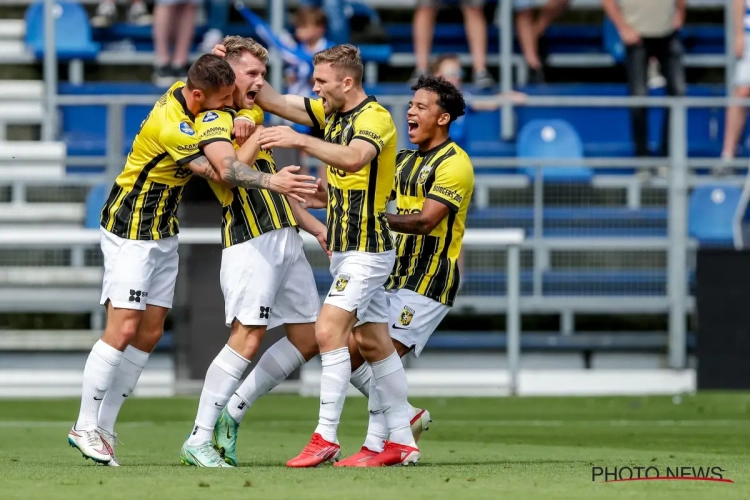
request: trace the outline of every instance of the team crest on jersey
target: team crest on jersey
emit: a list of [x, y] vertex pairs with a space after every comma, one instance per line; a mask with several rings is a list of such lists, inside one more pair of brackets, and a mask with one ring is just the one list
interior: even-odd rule
[[208, 111], [204, 116], [202, 122], [206, 123], [209, 122], [216, 120], [219, 116], [218, 114], [212, 111]]
[[399, 317], [399, 321], [402, 326], [408, 326], [411, 322], [415, 313], [415, 310], [405, 305]]
[[430, 166], [424, 166], [420, 171], [418, 175], [418, 182], [420, 183], [424, 183], [430, 174], [432, 167]]
[[195, 132], [191, 126], [191, 125], [185, 122], [180, 122], [180, 123], [179, 127], [181, 132], [189, 136], [194, 136]]
[[337, 277], [336, 283], [335, 281], [334, 287], [337, 292], [343, 292], [347, 286], [351, 277], [347, 275], [342, 274]]

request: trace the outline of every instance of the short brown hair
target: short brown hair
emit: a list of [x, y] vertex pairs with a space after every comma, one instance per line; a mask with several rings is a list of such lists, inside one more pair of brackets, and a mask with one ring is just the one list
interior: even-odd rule
[[328, 63], [343, 76], [351, 76], [354, 80], [356, 84], [361, 84], [364, 70], [360, 52], [358, 48], [350, 44], [336, 45], [325, 50], [318, 52], [314, 55], [313, 62], [314, 65]]
[[229, 63], [222, 58], [211, 54], [205, 54], [198, 58], [189, 69], [186, 84], [189, 90], [197, 89], [207, 93], [211, 93], [219, 90], [220, 88], [234, 85], [235, 81], [235, 74]]
[[226, 58], [231, 60], [241, 58], [244, 52], [247, 52], [265, 64], [268, 64], [268, 50], [252, 38], [246, 38], [239, 36], [228, 36], [223, 39], [222, 43], [226, 49]]
[[327, 17], [322, 8], [307, 6], [302, 6], [297, 9], [294, 15], [293, 23], [296, 27], [312, 25], [318, 27], [327, 27]]

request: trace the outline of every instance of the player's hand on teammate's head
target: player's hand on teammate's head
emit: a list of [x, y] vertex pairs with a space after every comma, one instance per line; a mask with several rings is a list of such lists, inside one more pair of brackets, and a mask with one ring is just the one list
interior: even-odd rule
[[212, 50], [212, 54], [219, 57], [223, 57], [222, 58], [226, 56], [226, 47], [222, 44], [216, 44]]
[[252, 120], [246, 117], [236, 117], [234, 121], [232, 133], [236, 141], [240, 146], [244, 144], [250, 136], [254, 133], [256, 126]]
[[287, 166], [278, 171], [277, 173], [271, 176], [271, 180], [270, 189], [278, 193], [284, 194], [300, 202], [305, 203], [305, 196], [314, 194], [317, 191], [316, 178], [312, 176], [297, 174], [301, 167], [297, 166]]
[[301, 141], [302, 135], [297, 132], [290, 127], [286, 126], [275, 126], [266, 128], [259, 136], [258, 141], [262, 148], [268, 149], [272, 149], [277, 147], [282, 148], [297, 148], [301, 147]]

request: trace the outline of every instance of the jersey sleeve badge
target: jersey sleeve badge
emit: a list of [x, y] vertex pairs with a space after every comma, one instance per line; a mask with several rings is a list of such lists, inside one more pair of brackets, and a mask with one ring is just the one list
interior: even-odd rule
[[194, 136], [195, 132], [191, 125], [186, 122], [180, 122], [179, 128], [181, 132], [189, 136]]

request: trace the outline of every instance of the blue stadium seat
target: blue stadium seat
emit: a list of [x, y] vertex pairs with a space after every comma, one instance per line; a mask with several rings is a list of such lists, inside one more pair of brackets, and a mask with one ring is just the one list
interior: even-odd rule
[[[63, 1], [58, 1], [55, 6], [56, 12], [55, 33], [55, 42], [58, 58], [62, 60], [83, 59], [87, 60], [96, 58], [100, 49], [99, 44], [92, 41], [92, 34], [88, 16], [85, 10], [79, 3]], [[26, 24], [26, 33], [25, 42], [38, 58], [43, 57], [45, 48], [44, 35], [44, 5], [42, 1], [30, 5], [25, 14]]]
[[701, 245], [718, 246], [731, 246], [733, 242], [733, 223], [735, 214], [742, 192], [741, 188], [735, 185], [719, 184], [701, 186], [695, 189], [690, 197], [688, 211], [688, 230], [690, 237], [697, 239]]
[[[517, 142], [517, 154], [519, 158], [536, 159], [583, 159], [583, 145], [577, 132], [569, 123], [563, 120], [545, 120], [541, 119], [529, 122], [519, 132]], [[581, 166], [563, 167], [546, 167], [542, 169], [544, 181], [573, 182], [590, 182], [593, 176], [592, 169]], [[532, 179], [536, 177], [536, 168], [528, 167], [521, 170]]]
[[88, 229], [94, 229], [100, 227], [100, 213], [106, 201], [109, 186], [105, 184], [99, 184], [94, 186], [93, 186], [87, 195], [85, 203], [85, 216], [84, 227]]

